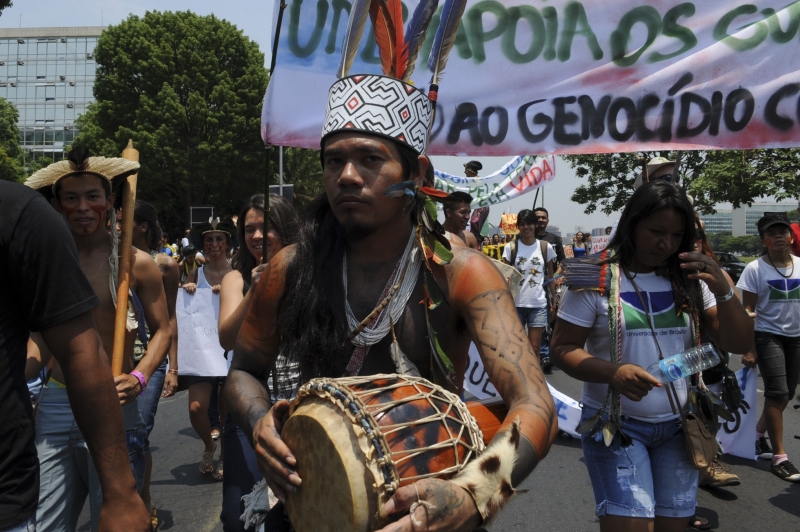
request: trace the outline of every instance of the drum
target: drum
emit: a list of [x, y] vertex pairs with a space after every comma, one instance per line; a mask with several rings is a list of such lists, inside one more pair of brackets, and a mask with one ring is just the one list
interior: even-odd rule
[[380, 519], [377, 512], [399, 487], [430, 477], [451, 478], [485, 448], [482, 433], [466, 407], [457, 396], [422, 378], [402, 375], [375, 375], [334, 379], [315, 379], [301, 387], [291, 404], [290, 415], [283, 427], [281, 437], [294, 454], [302, 484], [297, 491], [287, 495], [286, 509], [294, 529], [298, 532], [323, 531], [342, 531], [365, 532], [383, 527], [389, 521]]

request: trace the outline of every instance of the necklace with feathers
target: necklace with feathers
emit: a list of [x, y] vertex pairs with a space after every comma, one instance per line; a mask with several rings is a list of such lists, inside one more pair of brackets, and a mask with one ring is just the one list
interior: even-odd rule
[[[342, 58], [336, 73], [339, 79], [347, 77], [357, 55], [368, 17], [372, 22], [383, 75], [409, 83], [434, 14], [439, 6], [439, 0], [421, 0], [410, 17], [408, 25], [404, 32], [401, 0], [353, 0], [342, 48]], [[435, 366], [446, 379], [448, 387], [455, 389], [455, 368], [439, 343], [438, 337], [431, 324], [429, 313], [437, 308], [444, 299], [432, 273], [430, 260], [439, 265], [448, 264], [453, 256], [443, 228], [437, 219], [436, 201], [445, 201], [450, 194], [428, 187], [418, 187], [414, 181], [407, 181], [390, 186], [385, 193], [390, 198], [409, 197], [403, 216], [414, 212], [417, 222], [415, 238], [423, 259], [423, 285], [424, 299], [420, 302], [424, 307], [430, 345], [432, 371]], [[467, 0], [445, 0], [440, 21], [426, 65], [432, 74], [428, 97], [435, 114], [438, 86], [455, 40]], [[392, 337], [391, 353], [399, 372], [409, 367], [408, 358], [399, 346], [394, 330], [397, 323], [391, 323]], [[429, 124], [427, 135], [431, 136]], [[367, 326], [363, 322], [359, 327]]]

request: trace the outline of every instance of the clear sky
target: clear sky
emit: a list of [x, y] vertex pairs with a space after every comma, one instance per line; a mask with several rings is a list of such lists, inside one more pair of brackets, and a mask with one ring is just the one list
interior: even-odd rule
[[[271, 48], [271, 24], [274, 4], [272, 0], [230, 0], [224, 1], [196, 0], [14, 0], [14, 6], [5, 10], [0, 18], [0, 28], [33, 27], [92, 26], [117, 24], [132, 14], [142, 16], [149, 10], [172, 11], [190, 10], [201, 15], [213, 14], [229, 21], [242, 30], [247, 37], [258, 43], [265, 56], [268, 65]], [[560, 227], [562, 234], [575, 231], [576, 224], [583, 230], [609, 225], [618, 218], [618, 214], [608, 217], [601, 213], [583, 214], [583, 207], [569, 200], [573, 192], [581, 182], [567, 164], [558, 159], [555, 181], [544, 188], [545, 206], [549, 210], [551, 223]], [[492, 208], [488, 221], [497, 226], [502, 212], [517, 212], [524, 208], [531, 208], [535, 192]], [[473, 158], [433, 157], [435, 168], [449, 173], [462, 175], [464, 163]], [[486, 175], [498, 169], [511, 158], [486, 158], [474, 157], [482, 162], [484, 168], [480, 175]], [[541, 205], [541, 194], [537, 205]]]

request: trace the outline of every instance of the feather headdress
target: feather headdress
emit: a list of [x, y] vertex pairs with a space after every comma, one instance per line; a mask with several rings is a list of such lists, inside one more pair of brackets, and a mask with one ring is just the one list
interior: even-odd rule
[[97, 176], [106, 180], [113, 185], [123, 178], [136, 172], [140, 166], [139, 162], [129, 160], [121, 158], [91, 157], [89, 151], [74, 147], [69, 154], [68, 158], [49, 165], [31, 175], [25, 182], [26, 186], [38, 190], [52, 187], [53, 193], [56, 185], [63, 178], [74, 175], [88, 174]]
[[[408, 83], [426, 36], [431, 20], [439, 5], [439, 0], [421, 0], [411, 17], [408, 28], [404, 30], [401, 0], [353, 0], [342, 47], [342, 58], [337, 71], [338, 81], [331, 87], [322, 135], [323, 144], [328, 135], [343, 130], [362, 131], [387, 137], [407, 145], [421, 154], [426, 154], [437, 90], [432, 87], [428, 95]], [[351, 75], [350, 70], [356, 58], [368, 15], [372, 23], [374, 37], [379, 52], [382, 75]], [[464, 6], [452, 8], [449, 0], [445, 5], [447, 28], [458, 28], [459, 20]], [[438, 46], [437, 57], [447, 54], [452, 47], [452, 42], [447, 46]]]

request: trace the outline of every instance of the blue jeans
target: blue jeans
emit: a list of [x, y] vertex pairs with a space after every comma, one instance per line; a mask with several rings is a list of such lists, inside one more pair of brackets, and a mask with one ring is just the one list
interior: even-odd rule
[[263, 478], [257, 466], [257, 460], [255, 452], [245, 434], [228, 414], [224, 427], [224, 452], [225, 474], [223, 478], [223, 497], [222, 510], [220, 516], [224, 532], [242, 532], [253, 529], [245, 529], [244, 524], [240, 517], [244, 511], [242, 496], [250, 493], [254, 485]]
[[167, 363], [166, 358], [151, 376], [146, 389], [137, 399], [138, 406], [146, 429], [147, 435], [149, 436], [154, 426], [154, 419], [156, 415], [159, 401], [162, 393], [166, 373]]
[[[607, 447], [601, 437], [599, 441], [586, 435], [582, 435], [582, 446], [595, 497], [597, 517], [609, 515], [652, 519], [656, 516], [672, 518], [687, 518], [694, 515], [699, 472], [693, 469], [686, 456], [684, 437], [681, 426], [674, 421], [650, 423], [622, 416], [622, 430], [635, 441], [627, 448]], [[598, 411], [584, 406], [581, 418], [581, 424]]]
[[13, 526], [2, 529], [0, 532], [36, 532], [36, 522], [35, 515], [32, 515], [29, 519], [23, 522]]
[[[89, 496], [92, 531], [97, 530], [102, 502], [102, 493], [98, 475], [91, 458], [88, 447], [75, 421], [68, 398], [66, 389], [54, 389], [45, 387], [40, 395], [39, 408], [36, 419], [36, 444], [40, 467], [40, 489], [36, 520], [40, 530], [70, 532], [76, 529], [78, 519], [87, 496]], [[145, 468], [145, 450], [147, 442], [146, 430], [138, 410], [138, 403], [134, 401], [123, 407], [129, 458], [138, 490], [142, 490]]]
[[547, 326], [548, 312], [547, 307], [537, 308], [517, 307], [518, 316], [523, 325], [528, 328], [538, 327], [543, 328]]

